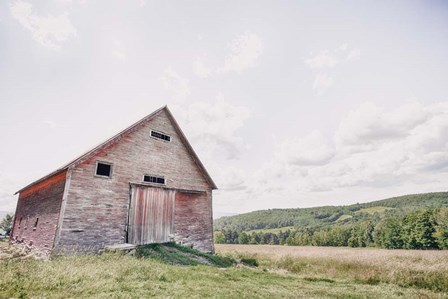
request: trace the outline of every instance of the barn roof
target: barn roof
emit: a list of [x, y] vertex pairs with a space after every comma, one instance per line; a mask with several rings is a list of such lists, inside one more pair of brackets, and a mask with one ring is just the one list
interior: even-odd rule
[[143, 124], [151, 120], [163, 111], [165, 111], [173, 124], [179, 135], [183, 143], [186, 145], [187, 149], [194, 161], [200, 169], [204, 176], [207, 181], [213, 189], [217, 189], [216, 185], [202, 163], [184, 134], [179, 125], [170, 111], [167, 106], [164, 106], [143, 118], [124, 130], [102, 143], [91, 149], [72, 161], [43, 177], [33, 182], [19, 190], [15, 194], [19, 193], [37, 184], [42, 182], [51, 177], [61, 172], [66, 170], [71, 167], [76, 165], [99, 152], [99, 151], [120, 140], [124, 135], [133, 131]]

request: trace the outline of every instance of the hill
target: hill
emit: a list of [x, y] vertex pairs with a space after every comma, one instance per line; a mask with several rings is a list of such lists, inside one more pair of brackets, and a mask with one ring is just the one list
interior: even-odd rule
[[224, 217], [214, 220], [214, 226], [215, 230], [249, 231], [254, 230], [262, 230], [291, 227], [300, 228], [322, 228], [337, 225], [351, 224], [367, 220], [373, 220], [377, 221], [382, 218], [395, 216], [400, 217], [417, 210], [431, 208], [437, 208], [448, 207], [448, 192], [439, 192], [435, 193], [431, 193], [407, 195], [380, 200], [366, 203], [341, 206], [326, 206], [310, 208], [280, 209], [261, 210], [234, 216]]

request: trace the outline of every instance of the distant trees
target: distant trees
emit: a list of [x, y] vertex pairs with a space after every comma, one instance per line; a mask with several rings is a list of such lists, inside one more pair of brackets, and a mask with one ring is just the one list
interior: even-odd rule
[[0, 223], [0, 229], [4, 230], [6, 233], [6, 235], [10, 235], [11, 230], [12, 228], [14, 216], [13, 214], [7, 214], [2, 220]]
[[437, 224], [435, 228], [435, 231], [434, 236], [438, 245], [441, 249], [448, 249], [448, 208], [446, 209], [442, 209], [437, 213], [435, 215], [435, 219]]
[[[376, 247], [394, 249], [448, 249], [448, 208], [442, 209], [424, 209], [411, 212], [401, 217], [387, 217], [382, 219], [373, 216], [371, 220], [360, 221], [349, 224], [335, 224], [324, 227], [311, 227], [282, 230], [274, 232], [264, 231], [249, 232], [232, 230], [224, 230], [215, 232], [215, 243], [242, 244], [265, 244], [299, 246], [339, 246], [362, 247]], [[323, 214], [318, 214], [317, 217], [323, 217]]]
[[226, 243], [226, 239], [224, 233], [220, 231], [216, 231], [214, 234], [214, 243], [219, 244], [224, 244]]

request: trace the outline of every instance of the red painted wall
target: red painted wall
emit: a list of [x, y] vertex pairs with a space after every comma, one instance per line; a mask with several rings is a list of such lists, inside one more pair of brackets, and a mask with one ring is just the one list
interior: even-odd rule
[[40, 183], [25, 190], [20, 193], [17, 205], [13, 229], [11, 237], [11, 241], [28, 245], [32, 245], [33, 247], [45, 252], [49, 253], [53, 246], [54, 239], [59, 217], [60, 209], [65, 186], [66, 172], [64, 171]]

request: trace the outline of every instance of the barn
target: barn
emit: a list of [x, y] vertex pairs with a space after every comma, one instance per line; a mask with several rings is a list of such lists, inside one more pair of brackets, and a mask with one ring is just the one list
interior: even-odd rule
[[19, 195], [11, 237], [11, 242], [27, 245], [40, 252], [61, 254], [82, 252], [89, 253], [97, 252], [108, 246], [120, 244], [137, 244], [160, 243], [171, 241], [193, 247], [204, 252], [214, 252], [212, 212], [212, 192], [217, 187], [189, 143], [167, 106], [157, 110], [121, 132], [55, 171], [17, 191]]

